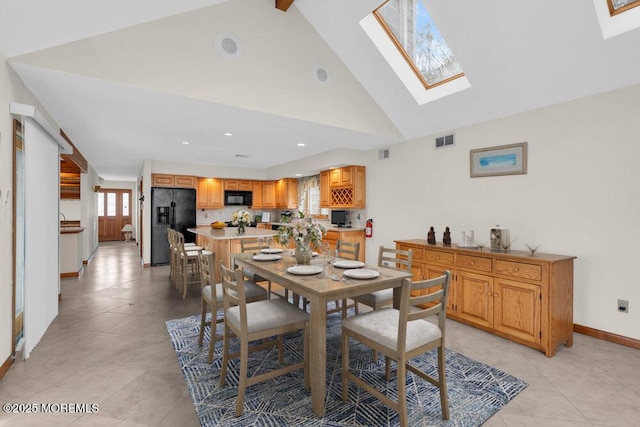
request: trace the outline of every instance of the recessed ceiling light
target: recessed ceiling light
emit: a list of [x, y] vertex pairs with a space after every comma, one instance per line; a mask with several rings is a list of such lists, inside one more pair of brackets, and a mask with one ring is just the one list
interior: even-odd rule
[[297, 146], [300, 147], [304, 147], [305, 145], [305, 143], [298, 143]]
[[187, 141], [182, 141], [182, 144], [187, 145], [189, 145], [191, 143]]
[[232, 136], [233, 134], [229, 132], [225, 132], [224, 135], [225, 136]]
[[303, 175], [299, 173], [296, 173], [295, 175], [296, 177], [300, 177]]

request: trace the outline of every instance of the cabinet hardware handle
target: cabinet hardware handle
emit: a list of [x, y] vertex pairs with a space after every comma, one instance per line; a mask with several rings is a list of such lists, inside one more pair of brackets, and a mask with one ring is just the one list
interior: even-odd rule
[[515, 272], [518, 272], [519, 270], [518, 266], [517, 268], [516, 266], [514, 269]]
[[495, 292], [494, 297], [498, 297], [498, 293], [496, 293]]
[[440, 259], [440, 256], [436, 256], [435, 259]]
[[470, 265], [471, 263], [471, 265], [475, 265], [475, 261], [471, 261]]

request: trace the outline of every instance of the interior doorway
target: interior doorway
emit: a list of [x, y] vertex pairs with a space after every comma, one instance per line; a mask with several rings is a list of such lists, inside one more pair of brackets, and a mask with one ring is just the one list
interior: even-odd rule
[[122, 228], [127, 224], [131, 224], [131, 201], [132, 191], [123, 189], [101, 189], [98, 195], [98, 242], [109, 241], [123, 240]]

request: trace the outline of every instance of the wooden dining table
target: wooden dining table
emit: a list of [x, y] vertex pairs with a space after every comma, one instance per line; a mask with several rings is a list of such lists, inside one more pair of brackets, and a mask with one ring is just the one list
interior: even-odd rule
[[386, 267], [368, 266], [362, 268], [379, 271], [379, 277], [368, 279], [353, 279], [343, 275], [346, 270], [335, 267], [328, 263], [326, 258], [319, 256], [313, 258], [310, 265], [322, 267], [322, 271], [316, 274], [304, 275], [293, 274], [287, 271], [291, 267], [296, 266], [295, 258], [285, 251], [281, 254], [281, 259], [272, 261], [259, 261], [253, 259], [254, 254], [248, 253], [234, 255], [236, 265], [248, 268], [266, 279], [278, 284], [307, 299], [310, 304], [310, 338], [309, 357], [310, 382], [313, 412], [319, 417], [323, 417], [326, 391], [326, 352], [327, 322], [327, 303], [394, 287], [394, 306], [398, 307], [400, 302], [401, 286], [404, 279], [413, 276], [410, 272]]

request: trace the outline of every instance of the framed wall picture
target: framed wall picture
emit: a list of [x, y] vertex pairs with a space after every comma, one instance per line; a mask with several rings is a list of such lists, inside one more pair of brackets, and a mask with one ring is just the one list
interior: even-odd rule
[[476, 149], [470, 151], [470, 178], [505, 175], [527, 174], [527, 142], [520, 143]]

